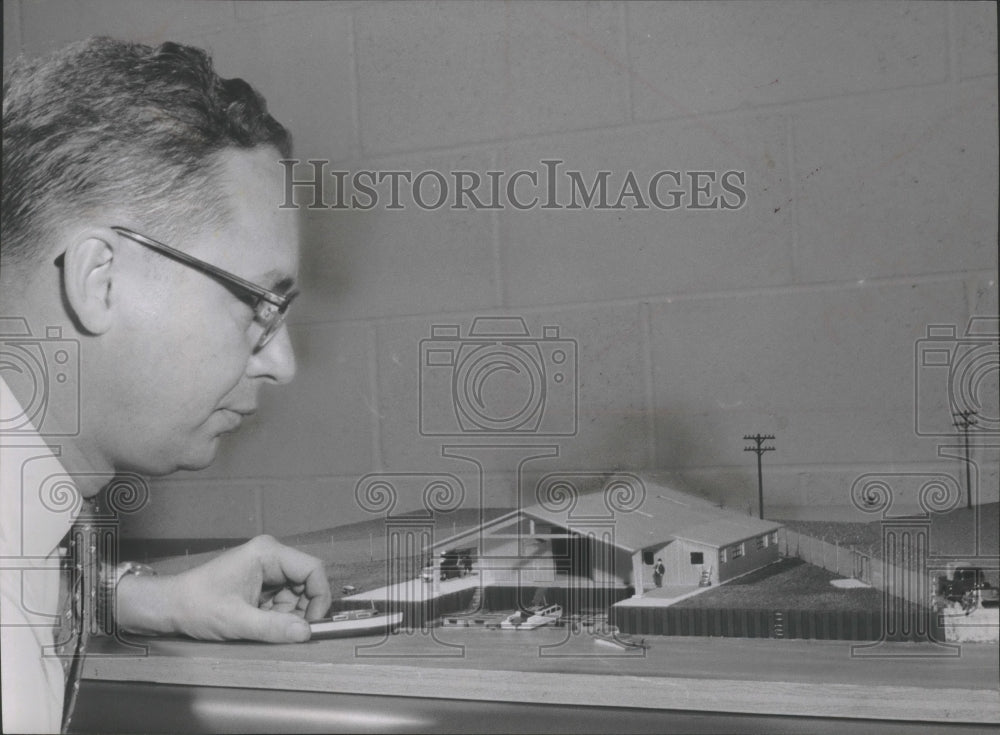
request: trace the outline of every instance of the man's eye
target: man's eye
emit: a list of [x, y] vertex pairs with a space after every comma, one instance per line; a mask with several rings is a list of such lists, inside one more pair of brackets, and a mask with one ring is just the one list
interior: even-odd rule
[[247, 307], [252, 314], [256, 312], [259, 300], [255, 295], [247, 293], [240, 292], [235, 294], [237, 299]]
[[246, 322], [247, 326], [251, 324], [256, 320], [257, 312], [257, 301], [254, 297], [242, 294], [238, 294], [237, 299], [240, 303], [240, 319]]

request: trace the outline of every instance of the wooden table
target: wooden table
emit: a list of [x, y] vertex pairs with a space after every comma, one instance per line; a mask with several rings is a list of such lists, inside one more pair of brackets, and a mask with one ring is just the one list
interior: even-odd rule
[[911, 732], [981, 731], [986, 723], [1000, 723], [1000, 675], [996, 644], [964, 645], [960, 657], [936, 655], [933, 649], [905, 643], [884, 648], [884, 658], [852, 658], [850, 642], [661, 637], [649, 638], [649, 650], [621, 649], [569, 628], [522, 631], [435, 628], [428, 631], [377, 637], [319, 641], [295, 645], [204, 643], [175, 639], [134, 639], [149, 649], [141, 656], [105, 638], [87, 659], [81, 708], [73, 724], [82, 730], [157, 731], [495, 732], [514, 731], [588, 732], [641, 731], [898, 732], [901, 719]]

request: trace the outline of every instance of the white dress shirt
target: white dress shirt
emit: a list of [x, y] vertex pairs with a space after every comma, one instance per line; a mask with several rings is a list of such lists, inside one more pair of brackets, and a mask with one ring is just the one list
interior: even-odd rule
[[60, 659], [54, 655], [54, 630], [60, 611], [60, 544], [72, 525], [80, 508], [80, 494], [58, 457], [59, 447], [50, 448], [29, 422], [15, 420], [25, 412], [0, 376], [0, 490], [0, 641], [3, 727], [6, 732], [60, 732], [65, 686], [64, 672]]

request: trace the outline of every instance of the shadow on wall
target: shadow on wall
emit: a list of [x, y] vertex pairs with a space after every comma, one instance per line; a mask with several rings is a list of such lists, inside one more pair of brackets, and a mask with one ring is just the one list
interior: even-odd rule
[[[750, 515], [757, 515], [757, 489], [754, 463], [749, 456], [744, 466], [733, 467], [727, 462], [705, 468], [699, 466], [700, 462], [692, 457], [699, 455], [706, 457], [706, 449], [698, 446], [706, 441], [705, 431], [697, 424], [701, 416], [680, 411], [662, 410], [658, 416], [655, 438], [656, 447], [652, 476], [683, 484], [688, 491], [722, 507]], [[734, 429], [730, 435], [711, 438], [712, 442], [730, 442], [742, 445], [742, 434]]]
[[[675, 448], [665, 462], [657, 464], [655, 458], [639, 462], [611, 461], [604, 464], [587, 462], [587, 458], [636, 457], [635, 442], [651, 443], [648, 437], [648, 416], [638, 413], [623, 417], [616, 430], [584, 439], [580, 435], [555, 442], [562, 449], [559, 456], [536, 459], [524, 465], [521, 487], [524, 505], [537, 503], [535, 492], [541, 480], [549, 475], [565, 473], [579, 493], [596, 492], [606, 477], [616, 472], [634, 473], [644, 480], [664, 483], [705, 499], [721, 507], [749, 515], [757, 516], [757, 492], [756, 467], [753, 457], [748, 457], [745, 466], [735, 467], [724, 465], [704, 468], [686, 465], [675, 460], [684, 454], [684, 447], [701, 440], [694, 422], [698, 417], [677, 415], [665, 432], [662, 417], [659, 425], [658, 440], [661, 448], [667, 445]], [[516, 466], [511, 462], [502, 469], [510, 474], [516, 494]], [[772, 479], [772, 498], [778, 491], [787, 496], [794, 488], [775, 488], [776, 482]], [[768, 488], [768, 479], [765, 475], [765, 493]], [[641, 456], [647, 457], [650, 452], [644, 451]], [[742, 441], [742, 434], [733, 441]], [[580, 422], [588, 420], [584, 414]]]
[[337, 319], [339, 307], [354, 284], [358, 282], [354, 272], [365, 259], [365, 253], [372, 234], [373, 213], [350, 210], [315, 210], [303, 209], [302, 224], [302, 243], [300, 275], [302, 292], [301, 313], [320, 319]]

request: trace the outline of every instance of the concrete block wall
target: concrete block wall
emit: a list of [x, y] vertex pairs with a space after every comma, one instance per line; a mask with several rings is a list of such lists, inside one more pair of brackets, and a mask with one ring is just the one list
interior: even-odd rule
[[[291, 387], [264, 392], [256, 423], [228, 441], [213, 468], [157, 480], [151, 505], [132, 520], [128, 533], [156, 537], [286, 535], [371, 518], [354, 496], [359, 479], [390, 472], [399, 496], [395, 510], [419, 507], [431, 475], [458, 477], [465, 505], [533, 503], [533, 478], [552, 471], [675, 470], [700, 492], [729, 507], [756, 510], [756, 467], [741, 438], [748, 433], [775, 433], [777, 450], [765, 456], [766, 511], [777, 517], [855, 517], [849, 491], [856, 477], [869, 473], [964, 476], [957, 460], [939, 456], [939, 446], [958, 440], [917, 434], [917, 414], [948, 429], [947, 379], [915, 368], [915, 352], [929, 325], [954, 325], [960, 335], [971, 316], [997, 314], [997, 40], [995, 7], [990, 3], [429, 3], [24, 1], [4, 3], [4, 52], [37, 54], [94, 32], [145, 41], [177, 40], [209, 47], [223, 75], [242, 76], [262, 90], [275, 114], [295, 132], [298, 157], [330, 160], [331, 170], [436, 172], [536, 171], [544, 182], [548, 159], [591, 180], [605, 169], [615, 196], [629, 171], [642, 183], [659, 171], [743, 171], [747, 203], [734, 210], [591, 208], [419, 209], [307, 209], [302, 274], [304, 294], [290, 318], [301, 370]], [[555, 383], [546, 385], [548, 419], [574, 423], [573, 436], [498, 438], [421, 435], [421, 344], [437, 325], [459, 325], [465, 335], [475, 316], [522, 316], [533, 337], [552, 325], [577, 351], [575, 404]], [[980, 501], [997, 501], [998, 449], [977, 446]], [[975, 390], [996, 419], [996, 368]], [[518, 383], [501, 384], [489, 399], [516, 410]]]

